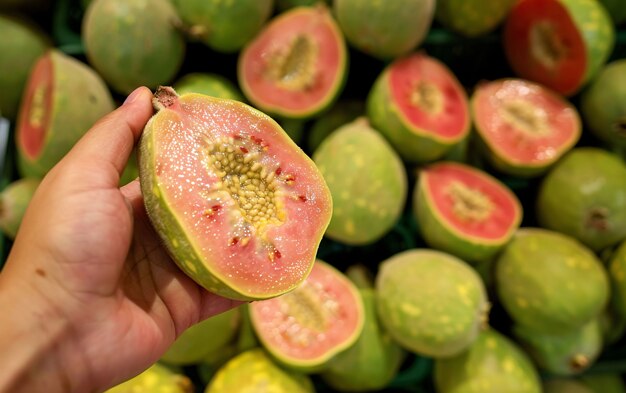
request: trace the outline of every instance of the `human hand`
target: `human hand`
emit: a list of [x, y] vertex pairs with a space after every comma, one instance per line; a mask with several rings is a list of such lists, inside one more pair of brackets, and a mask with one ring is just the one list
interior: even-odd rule
[[122, 106], [98, 122], [42, 181], [30, 204], [0, 278], [0, 309], [5, 319], [0, 325], [0, 391], [55, 392], [86, 392], [101, 391], [139, 373], [157, 360], [185, 329], [205, 318], [236, 306], [239, 302], [222, 298], [203, 289], [178, 269], [165, 251], [147, 219], [137, 180], [118, 189], [120, 175], [144, 126], [152, 114], [151, 93], [146, 87], [133, 92]]

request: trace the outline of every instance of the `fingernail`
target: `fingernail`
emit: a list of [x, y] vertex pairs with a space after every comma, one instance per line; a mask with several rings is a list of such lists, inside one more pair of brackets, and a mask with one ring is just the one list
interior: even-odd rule
[[123, 104], [123, 105], [130, 104], [136, 100], [140, 93], [141, 89], [142, 88], [137, 88], [127, 97]]

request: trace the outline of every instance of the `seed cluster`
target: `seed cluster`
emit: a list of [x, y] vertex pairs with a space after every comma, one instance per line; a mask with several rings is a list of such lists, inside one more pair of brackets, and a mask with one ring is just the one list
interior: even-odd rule
[[268, 65], [266, 70], [267, 76], [279, 86], [287, 90], [296, 91], [300, 91], [305, 90], [314, 84], [316, 77], [316, 66], [315, 61], [317, 57], [318, 48], [311, 38], [305, 35], [300, 35], [292, 39], [289, 45], [281, 50], [277, 50], [269, 59]]
[[458, 181], [452, 181], [448, 187], [447, 191], [452, 200], [452, 208], [455, 215], [465, 221], [474, 221], [479, 222], [488, 218], [494, 207], [493, 203], [488, 196], [478, 190], [472, 188]]
[[512, 100], [503, 104], [501, 115], [504, 121], [512, 125], [529, 136], [544, 136], [550, 134], [550, 129], [548, 115], [542, 108], [524, 100]]

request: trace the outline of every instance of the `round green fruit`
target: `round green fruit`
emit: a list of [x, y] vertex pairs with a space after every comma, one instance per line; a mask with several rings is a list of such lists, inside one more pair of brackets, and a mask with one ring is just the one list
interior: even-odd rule
[[334, 14], [348, 42], [360, 51], [381, 59], [391, 59], [405, 54], [416, 48], [424, 39], [431, 25], [434, 16], [435, 6], [435, 0], [401, 0], [387, 1], [333, 0], [333, 6]]
[[407, 177], [403, 163], [395, 151], [377, 131], [371, 128], [365, 118], [360, 118], [339, 128], [325, 139], [313, 155], [313, 159], [329, 187], [333, 201], [333, 214], [329, 225], [325, 233], [326, 237], [349, 245], [363, 245], [372, 243], [380, 239], [396, 224], [403, 210], [407, 195]]
[[423, 237], [430, 247], [444, 251], [470, 262], [478, 262], [490, 260], [508, 242], [520, 225], [522, 217], [522, 207], [516, 196], [503, 184], [485, 172], [473, 167], [458, 163], [441, 161], [420, 170], [418, 183], [413, 194], [413, 211]]
[[408, 350], [421, 355], [438, 358], [453, 356], [467, 349], [475, 339], [487, 321], [489, 306], [484, 285], [477, 273], [462, 260], [442, 252], [426, 249], [413, 249], [398, 253], [380, 264], [375, 286], [376, 290], [377, 308], [381, 323], [395, 341]]
[[106, 391], [105, 393], [124, 393], [147, 392], [172, 393], [194, 393], [194, 387], [191, 381], [187, 376], [175, 372], [163, 365], [155, 363], [146, 370], [138, 375]]
[[12, 16], [0, 14], [0, 54], [0, 70], [4, 70], [0, 75], [0, 116], [8, 118], [12, 120], [16, 118], [22, 94], [32, 67], [36, 61], [46, 50], [50, 45], [49, 41], [44, 32], [37, 26], [25, 20]]
[[55, 49], [51, 49], [38, 59], [31, 71], [22, 100], [16, 131], [16, 145], [18, 157], [18, 169], [23, 177], [42, 178], [100, 118], [114, 109], [114, 105], [111, 95], [104, 82], [96, 72], [82, 62]]
[[21, 178], [7, 185], [0, 193], [0, 231], [6, 236], [11, 239], [15, 238], [24, 215], [29, 204], [40, 182], [40, 179], [30, 178]]
[[609, 293], [609, 284], [607, 274], [602, 264], [592, 251], [571, 237], [549, 230], [534, 228], [520, 228], [498, 257], [495, 268], [496, 288], [500, 302], [516, 324], [538, 333], [558, 334], [582, 327], [594, 318], [598, 317], [607, 304]]
[[503, 34], [505, 52], [509, 63], [518, 76], [534, 81], [567, 96], [573, 95], [591, 80], [608, 59], [613, 50], [615, 42], [615, 29], [608, 13], [598, 0], [520, 0], [515, 3], [508, 16]]
[[575, 148], [559, 161], [543, 179], [537, 194], [536, 205], [537, 220], [542, 227], [564, 233], [577, 239], [595, 251], [614, 245], [626, 238], [626, 165], [618, 156], [598, 148], [588, 147]]
[[291, 9], [276, 16], [242, 49], [238, 59], [238, 80], [245, 96], [251, 103], [262, 111], [286, 118], [303, 119], [312, 117], [319, 114], [326, 109], [336, 100], [343, 88], [347, 70], [348, 54], [344, 39], [328, 8], [321, 3], [314, 7], [299, 7]]
[[427, 162], [441, 158], [455, 146], [466, 138], [470, 130], [470, 119], [467, 96], [455, 75], [440, 61], [421, 52], [397, 59], [387, 66], [377, 78], [367, 97], [367, 114], [373, 127], [382, 133], [404, 160], [411, 162]]
[[492, 31], [504, 20], [516, 0], [437, 0], [436, 11], [435, 16], [436, 20], [446, 27], [466, 37], [474, 37], [486, 34]]
[[184, 28], [192, 38], [201, 41], [216, 51], [230, 53], [238, 51], [259, 32], [271, 14], [274, 6], [274, 0], [241, 0], [233, 1], [211, 0], [171, 0], [184, 24]]
[[489, 329], [481, 333], [473, 344], [465, 351], [454, 357], [446, 359], [435, 359], [434, 378], [438, 393], [541, 393], [542, 391], [538, 374], [532, 363], [525, 353], [511, 340], [493, 329]]
[[258, 338], [264, 347], [276, 361], [289, 368], [308, 373], [320, 372], [329, 366], [329, 361], [355, 343], [363, 330], [365, 315], [363, 301], [355, 285], [341, 272], [321, 260], [317, 260], [312, 271], [303, 284], [291, 292], [276, 298], [252, 303], [249, 306], [251, 321]]
[[470, 104], [475, 130], [484, 148], [484, 153], [491, 164], [500, 172], [519, 177], [535, 177], [542, 174], [577, 143], [581, 134], [581, 124], [580, 117], [575, 107], [560, 95], [541, 85], [521, 79], [510, 78], [480, 83], [476, 88], [471, 98]]
[[180, 20], [169, 0], [93, 0], [86, 11], [82, 26], [82, 36], [88, 60], [110, 86], [119, 93], [128, 94], [136, 88], [144, 85], [152, 88], [169, 83], [177, 74], [184, 58], [185, 46], [184, 38], [175, 26]]
[[187, 93], [197, 93], [220, 98], [231, 99], [239, 101], [245, 101], [244, 97], [235, 84], [226, 78], [218, 74], [208, 73], [191, 73], [183, 76], [174, 83], [172, 87], [176, 90], [179, 95]]
[[319, 244], [332, 214], [332, 198], [322, 176], [313, 162], [270, 117], [241, 102], [192, 93], [178, 96], [172, 88], [164, 87], [155, 92], [154, 103], [158, 111], [146, 125], [139, 143], [140, 182], [147, 213], [154, 227], [180, 268], [202, 286], [211, 291], [226, 297], [243, 300], [267, 299], [291, 291], [302, 283], [312, 269]]

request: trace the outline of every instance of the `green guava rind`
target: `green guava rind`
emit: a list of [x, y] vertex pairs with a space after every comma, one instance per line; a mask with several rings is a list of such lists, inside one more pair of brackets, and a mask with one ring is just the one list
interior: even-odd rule
[[515, 0], [437, 0], [436, 6], [435, 19], [444, 26], [453, 31], [466, 37], [475, 37], [484, 35], [494, 30], [506, 17]]
[[228, 79], [221, 75], [212, 73], [204, 73], [196, 72], [183, 75], [172, 86], [176, 91], [180, 95], [188, 93], [198, 93], [220, 98], [231, 99], [239, 101], [245, 101], [243, 95], [235, 84]]
[[[22, 132], [21, 119], [17, 121], [16, 144], [18, 162], [18, 170], [22, 177], [42, 178], [100, 118], [114, 109], [114, 103], [111, 95], [103, 80], [92, 68], [78, 60], [55, 49], [49, 49], [40, 59], [46, 56], [50, 58], [52, 65], [52, 91], [51, 106], [45, 109], [50, 112], [50, 120], [45, 131], [44, 139], [39, 155], [30, 158], [19, 141]], [[22, 104], [21, 112], [29, 109]]]
[[203, 360], [196, 364], [195, 368], [198, 376], [203, 386], [208, 385], [215, 375], [218, 370], [231, 359], [241, 353], [237, 348], [235, 344], [231, 343], [208, 354]]
[[365, 106], [364, 102], [355, 100], [343, 100], [336, 103], [322, 116], [315, 120], [307, 134], [307, 147], [309, 151], [313, 153], [319, 146], [323, 140], [335, 130], [348, 123], [365, 114]]
[[[479, 173], [489, 182], [494, 182], [500, 185], [507, 193], [516, 206], [516, 216], [504, 236], [497, 239], [487, 239], [466, 235], [449, 225], [437, 210], [424, 176], [420, 176], [418, 180], [418, 186], [414, 188], [413, 197], [413, 210], [414, 216], [420, 227], [422, 236], [429, 246], [449, 253], [471, 263], [485, 262], [493, 258], [511, 238], [520, 225], [522, 218], [522, 207], [516, 196], [502, 183], [487, 173], [475, 168], [461, 164], [454, 164], [464, 166], [467, 171]], [[443, 165], [443, 161], [434, 165]]]
[[329, 3], [329, 0], [276, 0], [276, 7], [278, 11], [284, 11], [293, 8], [303, 6], [314, 6], [320, 2]]
[[110, 86], [119, 93], [127, 94], [140, 86], [146, 86], [152, 89], [169, 83], [176, 75], [181, 67], [185, 52], [185, 40], [175, 25], [179, 19], [174, 8], [168, 0], [135, 0], [131, 2], [124, 0], [93, 0], [83, 17], [82, 32], [83, 42], [88, 60]]
[[360, 293], [364, 303], [365, 319], [363, 330], [357, 340], [353, 345], [330, 360], [329, 365], [321, 374], [323, 380], [334, 389], [341, 391], [355, 392], [370, 391], [382, 389], [395, 377], [405, 357], [406, 353], [381, 327], [376, 310], [376, 302], [374, 288], [369, 289], [360, 289]]
[[[553, 375], [566, 376], [572, 376], [582, 373], [595, 363], [603, 347], [603, 338], [599, 318], [595, 318], [581, 327], [555, 334], [543, 334], [517, 326], [513, 326], [513, 334], [516, 339], [534, 361], [540, 369], [544, 370]], [[578, 357], [583, 363], [579, 363]]]
[[626, 93], [626, 59], [620, 59], [607, 64], [590, 83], [588, 87], [583, 91], [580, 103], [581, 113], [590, 132], [609, 146], [626, 147]]
[[454, 357], [445, 359], [436, 359], [434, 367], [434, 381], [439, 393], [541, 393], [542, 391], [538, 373], [528, 356], [511, 340], [507, 337], [490, 328], [480, 334], [472, 345], [466, 350]]
[[406, 349], [417, 354], [437, 358], [454, 356], [469, 347], [476, 338], [486, 322], [489, 306], [484, 285], [477, 273], [463, 261], [451, 255], [438, 251], [427, 249], [411, 249], [392, 256], [381, 263], [375, 281], [377, 310], [381, 323], [394, 340]]
[[609, 285], [608, 276], [602, 264], [593, 252], [576, 240], [566, 235], [545, 229], [533, 228], [521, 228], [499, 255], [495, 267], [496, 291], [501, 304], [516, 324], [539, 333], [556, 334], [580, 327], [599, 315], [606, 306], [609, 298]]
[[372, 129], [365, 118], [360, 118], [337, 129], [323, 141], [313, 155], [313, 160], [322, 174], [331, 192], [333, 203], [333, 214], [329, 225], [325, 233], [325, 237], [350, 245], [361, 245], [370, 244], [382, 238], [398, 222], [406, 201], [408, 189], [406, 172], [401, 159], [390, 145], [376, 130]]
[[592, 390], [593, 393], [626, 393], [626, 387], [621, 377], [618, 373], [595, 373], [591, 374], [587, 374], [580, 377], [581, 381]]
[[576, 379], [554, 378], [556, 379], [549, 379], [543, 382], [542, 387], [544, 393], [595, 393], [588, 388], [585, 384], [580, 381]]
[[626, 21], [626, 8], [621, 0], [598, 0], [604, 6], [616, 25], [619, 25]]
[[[616, 155], [602, 149], [591, 147], [580, 147], [572, 150], [559, 161], [542, 180], [536, 199], [536, 215], [540, 226], [567, 234], [577, 239], [595, 251], [598, 251], [626, 239], [626, 164]], [[595, 225], [589, 222], [595, 211], [604, 217], [602, 223]]]
[[[441, 158], [469, 135], [471, 125], [468, 105], [466, 104], [464, 109], [467, 113], [466, 122], [461, 132], [455, 138], [445, 138], [435, 135], [430, 131], [416, 127], [409, 123], [394, 100], [390, 87], [391, 62], [380, 74], [376, 79], [366, 99], [366, 113], [373, 127], [384, 135], [403, 159], [408, 162], [415, 163], [421, 163], [430, 162]], [[449, 71], [451, 77], [467, 103], [468, 101], [464, 91], [455, 76], [444, 64], [440, 63], [443, 68]]]
[[205, 393], [243, 393], [261, 391], [277, 393], [314, 393], [314, 388], [310, 379], [307, 375], [284, 369], [279, 366], [261, 349], [257, 348], [242, 353], [231, 359], [221, 368], [217, 372], [206, 388]]
[[210, 354], [219, 350], [227, 346], [235, 337], [238, 331], [240, 320], [240, 311], [237, 307], [209, 318], [191, 327], [182, 333], [170, 347], [160, 360], [166, 363], [176, 365], [186, 365], [195, 364], [206, 358]]
[[34, 178], [22, 178], [9, 183], [0, 193], [0, 229], [4, 235], [11, 239], [15, 239], [18, 230], [27, 208], [41, 180]]
[[399, 0], [391, 2], [384, 2], [349, 0], [334, 0], [333, 5], [334, 14], [347, 40], [352, 46], [365, 53], [380, 59], [388, 60], [407, 53], [414, 49], [424, 40], [434, 18], [435, 0]]
[[157, 391], [161, 393], [194, 393], [194, 387], [190, 379], [186, 376], [180, 373], [174, 372], [167, 367], [159, 363], [155, 363], [143, 372], [136, 376], [106, 391], [106, 393], [124, 393], [147, 392]]
[[[274, 0], [239, 0], [235, 1], [195, 0], [171, 0], [187, 30], [191, 30], [191, 37], [199, 40], [217, 52], [234, 53], [240, 49], [259, 32], [272, 13], [274, 5]], [[202, 29], [201, 33], [194, 37], [193, 29]]]
[[8, 15], [0, 14], [0, 54], [0, 69], [5, 71], [0, 74], [0, 110], [0, 115], [14, 121], [17, 115], [20, 102], [30, 71], [35, 62], [51, 45], [49, 39], [38, 26], [22, 18]]
[[[261, 302], [252, 303], [250, 307], [250, 318], [257, 338], [272, 359], [285, 368], [307, 374], [322, 373], [329, 365], [331, 360], [350, 347], [357, 341], [363, 330], [365, 321], [364, 303], [357, 287], [340, 271], [326, 262], [317, 259], [314, 268], [319, 270], [324, 269], [332, 278], [319, 282], [313, 281], [313, 285], [321, 285], [325, 288], [333, 288], [332, 293], [349, 293], [348, 302], [339, 303], [336, 298], [339, 318], [352, 314], [348, 310], [352, 310], [357, 319], [353, 326], [347, 326], [345, 319], [329, 324], [330, 328], [340, 327], [344, 329], [353, 329], [349, 334], [345, 335], [335, 342], [318, 356], [306, 358], [302, 357], [298, 358], [292, 356], [281, 348], [275, 345], [270, 341], [275, 332], [268, 329], [274, 329], [274, 326], [261, 324], [261, 319], [258, 315], [258, 310], [267, 307], [277, 308], [276, 304], [268, 305]], [[282, 296], [297, 297], [299, 292], [297, 287], [295, 290]], [[303, 346], [310, 347], [316, 343], [309, 343]], [[311, 275], [306, 280], [311, 281]], [[270, 299], [271, 303], [277, 299]], [[301, 345], [299, 342], [292, 345]], [[295, 317], [289, 314], [290, 318]]]
[[[286, 134], [275, 121], [268, 116], [248, 105], [237, 101], [217, 98], [195, 93], [189, 93], [172, 99], [187, 103], [199, 101], [204, 105], [211, 105], [214, 109], [219, 108], [225, 112], [238, 111], [243, 124], [254, 121], [272, 130], [272, 137], [278, 138], [283, 148], [279, 152], [290, 152], [297, 156], [292, 163], [302, 164], [300, 170], [307, 176], [308, 186], [316, 195], [315, 200], [306, 202], [315, 203], [318, 227], [305, 239], [297, 239], [293, 241], [307, 241], [299, 245], [309, 250], [308, 254], [293, 256], [301, 261], [311, 253], [310, 262], [300, 275], [279, 288], [263, 288], [262, 294], [257, 287], [253, 294], [250, 287], [237, 287], [229, 278], [218, 273], [213, 265], [221, 262], [220, 246], [214, 247], [212, 253], [201, 252], [199, 247], [188, 235], [179, 218], [179, 212], [175, 212], [165, 198], [164, 193], [167, 189], [168, 184], [164, 184], [159, 180], [155, 170], [158, 152], [155, 151], [155, 138], [159, 138], [161, 131], [158, 126], [169, 127], [161, 121], [160, 113], [167, 113], [167, 108], [162, 109], [148, 121], [143, 131], [139, 144], [138, 158], [140, 173], [140, 182], [147, 213], [154, 227], [179, 267], [200, 285], [212, 292], [227, 298], [246, 301], [272, 298], [293, 290], [307, 277], [314, 265], [316, 252], [332, 213], [332, 202], [330, 193], [321, 175], [314, 164]], [[293, 221], [298, 217], [292, 216]]]

